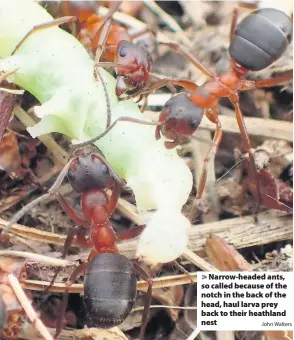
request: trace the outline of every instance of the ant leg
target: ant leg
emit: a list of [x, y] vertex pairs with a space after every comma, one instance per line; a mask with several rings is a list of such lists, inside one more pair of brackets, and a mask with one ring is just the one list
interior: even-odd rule
[[115, 12], [119, 7], [121, 5], [122, 1], [113, 1], [111, 7], [104, 18], [93, 39], [93, 45], [95, 46], [97, 45], [96, 53], [95, 58], [95, 63], [99, 62], [101, 56], [103, 51], [103, 48], [107, 39], [111, 27], [112, 21], [112, 17]]
[[242, 80], [241, 79], [240, 86], [240, 91], [246, 91], [258, 88], [271, 87], [272, 87], [283, 84], [283, 83], [291, 81], [293, 78], [293, 73], [292, 71], [288, 71], [277, 77], [273, 77], [268, 79], [258, 81]]
[[[80, 226], [76, 226], [69, 230], [67, 237], [65, 241], [64, 246], [62, 257], [62, 259], [65, 259], [68, 253], [68, 251], [72, 243], [75, 236], [76, 236], [76, 245], [82, 245], [80, 246], [89, 245], [89, 243], [86, 238], [85, 235], [85, 228], [84, 228]], [[56, 279], [62, 268], [63, 267], [59, 267], [55, 272], [54, 276], [50, 282], [49, 286], [46, 287], [45, 292], [48, 292], [54, 283]]]
[[145, 269], [140, 266], [137, 262], [133, 262], [133, 266], [136, 273], [141, 276], [143, 280], [145, 280], [148, 284], [148, 288], [146, 294], [146, 296], [142, 318], [142, 324], [140, 332], [139, 340], [144, 340], [144, 336], [148, 320], [148, 319], [152, 297], [152, 289], [153, 281], [149, 274], [147, 273]]
[[73, 222], [86, 228], [89, 227], [89, 223], [87, 222], [78, 215], [78, 214], [65, 199], [60, 193], [55, 193], [56, 197], [65, 213], [70, 217]]
[[188, 60], [205, 75], [211, 78], [216, 78], [216, 77], [212, 71], [211, 71], [194, 57], [192, 54], [187, 51], [182, 47], [178, 44], [170, 42], [159, 42], [159, 43], [167, 46], [175, 51], [179, 53]]
[[56, 329], [55, 338], [56, 339], [59, 334], [60, 334], [62, 326], [62, 324], [66, 309], [68, 302], [69, 289], [71, 285], [75, 282], [76, 278], [83, 272], [86, 272], [87, 267], [87, 263], [83, 263], [76, 267], [70, 276], [66, 283], [64, 294], [61, 305], [60, 310], [59, 319], [58, 317]]
[[132, 94], [119, 99], [122, 100], [127, 100], [137, 96], [141, 94], [148, 94], [152, 92], [154, 92], [158, 89], [164, 87], [168, 85], [175, 85], [180, 86], [186, 89], [186, 90], [195, 91], [198, 87], [198, 85], [193, 82], [188, 80], [182, 79], [165, 78], [159, 80], [153, 84], [146, 88], [143, 88]]
[[21, 46], [29, 36], [35, 32], [48, 28], [49, 28], [73, 21], [75, 20], [75, 17], [71, 16], [68, 16], [64, 17], [56, 19], [40, 24], [33, 26], [33, 27], [22, 39], [17, 45], [13, 51], [11, 55], [14, 55]]
[[290, 70], [279, 76], [263, 80], [257, 81], [255, 81], [255, 88], [267, 87], [271, 87], [279, 85], [285, 82], [287, 82], [293, 79], [293, 72], [294, 71]]
[[[171, 84], [167, 84], [166, 86], [170, 91], [173, 95], [177, 93], [177, 91], [175, 87]], [[151, 78], [155, 78], [153, 79], [157, 81], [161, 79], [163, 78], [161, 78], [155, 74], [151, 73], [150, 76]]]
[[194, 220], [196, 211], [199, 204], [205, 188], [207, 176], [207, 165], [211, 158], [211, 156], [214, 156], [221, 142], [223, 133], [221, 129], [221, 125], [218, 119], [218, 108], [214, 108], [207, 112], [206, 111], [206, 115], [209, 120], [216, 124], [216, 129], [215, 134], [213, 140], [213, 145], [209, 150], [204, 160], [204, 162], [202, 170], [197, 188], [197, 193], [195, 198], [192, 204], [192, 206], [190, 214], [190, 219], [191, 223]]
[[138, 119], [130, 117], [126, 117], [122, 116], [115, 120], [104, 132], [97, 136], [87, 141], [80, 143], [72, 145], [73, 148], [79, 148], [89, 145], [87, 144], [92, 144], [94, 143], [106, 135], [119, 121], [124, 122], [130, 122], [145, 125], [157, 126], [161, 125], [161, 123], [155, 122], [150, 122], [143, 120]]
[[243, 115], [240, 106], [238, 98], [229, 98], [235, 109], [236, 117], [237, 121], [241, 134], [243, 145], [244, 148], [246, 152], [248, 152], [250, 162], [251, 176], [254, 180], [256, 184], [257, 198], [257, 202], [254, 213], [255, 217], [255, 221], [257, 221], [257, 217], [261, 202], [261, 192], [259, 180], [258, 176], [258, 172], [256, 166], [254, 156], [252, 152], [252, 149], [249, 137], [246, 128]]
[[121, 185], [116, 181], [114, 181], [114, 185], [112, 191], [111, 198], [110, 196], [109, 202], [106, 208], [109, 214], [109, 216], [113, 214], [113, 213], [116, 208], [118, 200], [120, 196], [121, 190]]
[[229, 35], [230, 45], [232, 42], [232, 38], [234, 34], [236, 26], [239, 13], [239, 9], [236, 7], [235, 9], [234, 7], [232, 18], [230, 30], [230, 37]]
[[118, 241], [128, 240], [136, 237], [140, 235], [144, 229], [145, 227], [145, 225], [139, 225], [132, 229], [125, 232], [117, 233], [116, 235], [118, 239]]
[[43, 323], [37, 315], [21, 286], [18, 279], [17, 278], [14, 274], [10, 273], [8, 276], [8, 281], [13, 290], [13, 291], [20, 303], [26, 314], [32, 323], [42, 336], [45, 340], [53, 340], [53, 338]]
[[[112, 15], [118, 8], [123, 1], [115, 1], [108, 12], [101, 25], [94, 36], [93, 43], [95, 47], [97, 43], [97, 46], [95, 55], [94, 74], [96, 79], [99, 78], [102, 84], [106, 100], [107, 113], [107, 117], [106, 128], [110, 127], [111, 121], [111, 106], [107, 88], [107, 86], [98, 68], [99, 62], [107, 39], [109, 34], [112, 23]], [[99, 38], [98, 43], [94, 42]]]

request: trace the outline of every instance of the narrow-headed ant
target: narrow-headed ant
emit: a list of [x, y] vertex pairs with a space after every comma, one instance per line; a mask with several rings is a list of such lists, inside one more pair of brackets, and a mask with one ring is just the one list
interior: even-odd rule
[[[161, 135], [170, 140], [164, 143], [167, 148], [174, 148], [194, 133], [200, 124], [204, 113], [210, 121], [217, 125], [213, 141], [214, 145], [209, 151], [204, 161], [204, 165], [198, 186], [197, 194], [192, 209], [191, 216], [192, 220], [205, 188], [207, 173], [207, 164], [219, 147], [223, 135], [219, 118], [219, 112], [217, 106], [219, 98], [227, 97], [234, 107], [237, 121], [241, 134], [244, 151], [248, 153], [254, 179], [257, 184], [257, 197], [256, 214], [258, 211], [261, 200], [260, 187], [258, 181], [258, 176], [251, 148], [251, 143], [245, 125], [239, 101], [239, 92], [265, 87], [272, 87], [288, 81], [293, 78], [292, 70], [280, 76], [259, 81], [253, 81], [244, 79], [248, 72], [262, 70], [281, 57], [292, 39], [292, 21], [286, 14], [279, 10], [271, 8], [264, 8], [252, 12], [237, 25], [238, 10], [234, 9], [230, 32], [230, 44], [229, 51], [232, 59], [230, 69], [218, 77], [188, 52], [179, 45], [174, 43], [161, 43], [180, 53], [205, 75], [211, 79], [200, 87], [196, 83], [164, 79], [150, 86], [149, 91], [154, 91], [158, 88], [170, 84], [179, 85], [192, 93], [188, 94], [182, 93], [171, 98], [165, 105], [159, 116], [159, 123], [152, 124], [157, 125], [155, 135], [156, 139], [160, 139]], [[120, 117], [115, 121], [100, 135], [87, 142], [92, 143], [100, 139], [113, 128], [118, 121], [135, 121], [126, 117]], [[125, 63], [133, 65], [135, 45], [127, 50], [122, 50], [127, 57]], [[136, 72], [143, 73], [134, 68], [134, 72], [129, 69], [129, 73], [135, 72], [130, 79], [135, 78]], [[75, 146], [80, 147], [88, 143], [84, 142]], [[140, 121], [135, 123], [145, 124]], [[143, 88], [142, 93], [147, 89]], [[124, 77], [128, 76], [127, 72]]]
[[[139, 339], [143, 339], [148, 317], [150, 304], [152, 296], [152, 281], [146, 271], [135, 262], [132, 262], [127, 258], [119, 253], [116, 243], [121, 240], [126, 240], [139, 235], [142, 230], [142, 226], [120, 234], [116, 234], [111, 225], [110, 218], [116, 207], [123, 183], [105, 159], [102, 153], [95, 148], [88, 146], [81, 150], [76, 150], [72, 158], [67, 164], [47, 194], [32, 202], [17, 213], [10, 222], [14, 222], [27, 212], [34, 205], [47, 198], [48, 195], [56, 195], [63, 209], [78, 226], [71, 229], [65, 242], [63, 257], [65, 257], [74, 237], [76, 236], [76, 244], [83, 246], [92, 246], [88, 261], [78, 266], [70, 276], [66, 284], [65, 296], [62, 304], [61, 311], [56, 330], [56, 337], [60, 332], [68, 296], [68, 291], [71, 285], [81, 273], [85, 273], [84, 288], [84, 299], [89, 319], [89, 324], [96, 327], [108, 328], [116, 326], [123, 322], [132, 309], [136, 296], [136, 274], [140, 275], [149, 284]], [[56, 190], [66, 175], [74, 191], [81, 194], [81, 205], [83, 216], [79, 215]], [[88, 239], [85, 234], [85, 228], [91, 229]], [[48, 288], [52, 285], [59, 271], [57, 271]], [[110, 197], [106, 194], [106, 190], [111, 190]]]

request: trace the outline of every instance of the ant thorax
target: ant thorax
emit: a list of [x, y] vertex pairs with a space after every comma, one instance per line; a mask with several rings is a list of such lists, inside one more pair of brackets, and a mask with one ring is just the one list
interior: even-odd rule
[[160, 209], [148, 216], [149, 220], [139, 239], [136, 256], [141, 259], [146, 263], [152, 265], [160, 263], [166, 263], [174, 261], [184, 253], [184, 251], [188, 244], [188, 230], [191, 226], [189, 220], [180, 213], [171, 209]]

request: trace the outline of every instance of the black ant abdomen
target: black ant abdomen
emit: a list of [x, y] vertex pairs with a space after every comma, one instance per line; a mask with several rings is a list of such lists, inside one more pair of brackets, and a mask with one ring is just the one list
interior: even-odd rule
[[283, 12], [273, 8], [264, 8], [253, 12], [242, 20], [235, 30], [230, 47], [230, 55], [239, 65], [251, 71], [257, 71], [265, 68], [281, 57], [281, 56], [285, 51], [292, 39], [292, 20]]
[[93, 327], [108, 328], [116, 326], [123, 322], [131, 311], [135, 301], [137, 290], [136, 286], [137, 282], [136, 276], [134, 272], [132, 262], [124, 256], [117, 253], [103, 253], [98, 255], [89, 263], [84, 282], [84, 299], [87, 312], [90, 318], [89, 325]]

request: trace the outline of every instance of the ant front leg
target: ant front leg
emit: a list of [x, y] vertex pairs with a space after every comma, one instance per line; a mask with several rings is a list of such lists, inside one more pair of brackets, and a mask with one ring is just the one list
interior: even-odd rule
[[245, 80], [241, 80], [240, 85], [240, 91], [246, 91], [258, 88], [274, 87], [290, 81], [293, 79], [293, 74], [292, 70], [286, 72], [279, 76], [266, 79], [258, 81]]
[[118, 233], [116, 234], [118, 241], [128, 240], [136, 237], [140, 235], [146, 226], [147, 225], [139, 225], [132, 229], [125, 232]]
[[251, 175], [254, 180], [255, 180], [256, 184], [256, 194], [257, 202], [254, 214], [255, 214], [255, 221], [257, 221], [257, 217], [261, 202], [261, 192], [259, 180], [258, 176], [258, 172], [256, 166], [254, 157], [249, 137], [246, 128], [243, 115], [240, 106], [238, 97], [229, 97], [229, 98], [235, 109], [236, 116], [238, 125], [240, 130], [243, 143], [243, 146], [246, 152], [248, 152], [250, 163], [250, 168], [252, 173]]
[[68, 215], [75, 224], [80, 225], [86, 228], [90, 227], [88, 222], [87, 222], [78, 215], [78, 214], [65, 199], [60, 193], [52, 193], [57, 196], [56, 197], [65, 213]]
[[230, 30], [230, 34], [229, 39], [231, 45], [232, 42], [232, 38], [234, 34], [238, 18], [239, 13], [239, 9], [237, 7], [235, 8], [234, 8], [232, 17]]
[[64, 17], [53, 20], [40, 24], [33, 26], [33, 27], [22, 39], [17, 45], [13, 51], [11, 55], [14, 55], [25, 41], [35, 32], [48, 28], [49, 28], [73, 21], [76, 19], [75, 17], [71, 16], [67, 16], [65, 17]]
[[204, 160], [204, 162], [202, 170], [197, 188], [197, 191], [196, 196], [193, 202], [190, 214], [190, 219], [191, 223], [194, 220], [197, 208], [199, 204], [203, 194], [205, 188], [207, 177], [207, 167], [208, 163], [211, 159], [212, 156], [214, 156], [220, 144], [222, 139], [223, 133], [221, 129], [221, 125], [218, 119], [218, 117], [219, 113], [217, 108], [215, 107], [206, 112], [206, 115], [209, 120], [216, 124], [216, 129], [214, 137], [212, 142], [213, 144], [209, 150]]
[[152, 279], [145, 269], [138, 264], [138, 263], [134, 261], [133, 264], [134, 269], [137, 274], [141, 276], [143, 280], [145, 280], [148, 284], [148, 288], [146, 294], [146, 296], [142, 318], [142, 324], [140, 332], [139, 340], [144, 340], [144, 336], [148, 320], [149, 313], [150, 311], [150, 307], [152, 299], [152, 289], [153, 281]]
[[255, 88], [272, 87], [291, 81], [293, 78], [293, 72], [294, 71], [290, 70], [279, 76], [263, 80], [259, 81], [255, 81]]
[[85, 273], [87, 268], [87, 263], [83, 263], [74, 269], [74, 270], [67, 281], [61, 305], [59, 317], [57, 321], [56, 331], [54, 339], [55, 338], [56, 339], [60, 333], [61, 332], [62, 324], [66, 309], [68, 302], [69, 289], [76, 280], [78, 276], [82, 273]]
[[112, 23], [112, 17], [115, 12], [119, 7], [121, 5], [122, 1], [114, 1], [111, 3], [111, 7], [104, 18], [102, 22], [93, 39], [93, 45], [95, 45], [97, 41], [97, 47], [96, 51], [95, 62], [99, 62], [100, 59], [103, 52], [103, 49], [107, 40]]
[[127, 100], [138, 96], [143, 94], [148, 95], [151, 93], [156, 91], [156, 90], [169, 85], [173, 85], [180, 86], [186, 89], [186, 90], [190, 90], [191, 92], [195, 91], [198, 87], [198, 85], [191, 81], [184, 79], [163, 78], [150, 85], [149, 87], [145, 87], [128, 96], [126, 96], [119, 99], [122, 100]]
[[[62, 255], [62, 259], [65, 259], [68, 253], [68, 251], [74, 239], [75, 236], [76, 238], [76, 245], [82, 246], [83, 247], [92, 245], [89, 241], [85, 236], [85, 228], [84, 228], [80, 226], [75, 226], [69, 231], [64, 244], [64, 247]], [[55, 273], [53, 277], [50, 282], [49, 286], [46, 287], [45, 292], [49, 291], [50, 289], [53, 285], [56, 279], [62, 268], [63, 267], [59, 267], [55, 272]]]

